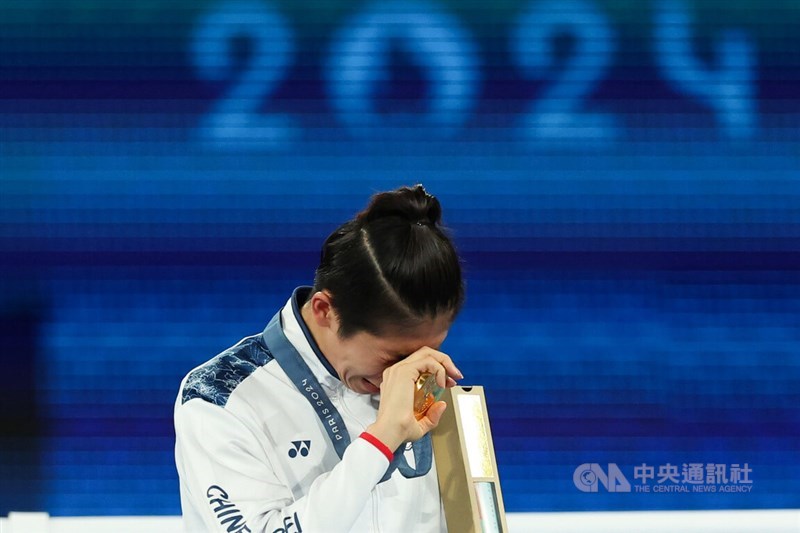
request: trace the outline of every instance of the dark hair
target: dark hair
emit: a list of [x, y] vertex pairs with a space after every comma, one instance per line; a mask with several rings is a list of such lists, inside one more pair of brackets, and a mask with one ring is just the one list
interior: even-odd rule
[[340, 322], [339, 336], [346, 338], [362, 330], [377, 335], [390, 330], [411, 328], [442, 313], [451, 313], [454, 318], [463, 303], [464, 291], [459, 258], [451, 241], [439, 224], [442, 210], [438, 200], [426, 192], [422, 185], [374, 194], [369, 205], [352, 220], [344, 223], [327, 238], [322, 248], [320, 263], [316, 271], [313, 292], [325, 290], [329, 292]]

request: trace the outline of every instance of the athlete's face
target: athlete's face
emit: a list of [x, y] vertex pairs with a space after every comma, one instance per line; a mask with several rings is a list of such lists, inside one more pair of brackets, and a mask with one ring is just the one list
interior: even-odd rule
[[453, 317], [449, 313], [429, 320], [412, 329], [378, 336], [365, 332], [360, 332], [343, 339], [338, 335], [339, 327], [338, 317], [332, 307], [329, 296], [323, 292], [318, 292], [303, 306], [302, 314], [320, 348], [346, 386], [357, 393], [368, 394], [378, 394], [384, 370], [423, 347], [427, 347], [438, 350], [447, 335]]
[[334, 345], [329, 347], [332, 363], [344, 384], [353, 391], [364, 394], [378, 394], [385, 369], [402, 360], [421, 348], [426, 347], [438, 350], [446, 337], [451, 323], [450, 315], [432, 319], [413, 329], [402, 333], [378, 336], [363, 332], [357, 333], [345, 339], [338, 338]]

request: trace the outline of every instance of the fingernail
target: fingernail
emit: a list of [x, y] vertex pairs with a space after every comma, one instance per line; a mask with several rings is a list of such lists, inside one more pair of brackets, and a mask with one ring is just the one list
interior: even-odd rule
[[456, 369], [459, 379], [463, 379], [464, 376], [463, 376], [462, 372], [458, 369], [456, 367]]

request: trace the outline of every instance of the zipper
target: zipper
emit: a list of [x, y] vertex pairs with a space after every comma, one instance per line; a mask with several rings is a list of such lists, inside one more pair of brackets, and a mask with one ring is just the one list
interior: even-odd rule
[[[353, 411], [351, 411], [347, 404], [345, 397], [348, 391], [343, 388], [338, 392], [338, 397], [343, 411], [347, 414], [349, 418], [355, 421], [359, 427], [358, 433], [365, 430], [367, 426], [362, 420], [357, 417]], [[345, 421], [345, 425], [347, 426], [347, 421]]]
[[[379, 518], [380, 516], [379, 510], [380, 506], [379, 501], [380, 497], [379, 493], [380, 489], [380, 485], [376, 485], [370, 494], [372, 514], [373, 533], [380, 533], [381, 531]], [[337, 394], [343, 413], [350, 419], [356, 422], [359, 427], [359, 433], [368, 427], [349, 409], [345, 398], [347, 391], [344, 387], [340, 390], [337, 390]], [[346, 420], [345, 425], [349, 427]]]

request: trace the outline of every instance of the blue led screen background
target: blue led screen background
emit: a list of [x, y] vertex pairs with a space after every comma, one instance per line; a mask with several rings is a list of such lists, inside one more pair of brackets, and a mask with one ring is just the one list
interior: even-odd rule
[[[41, 0], [0, 5], [0, 332], [4, 366], [0, 431], [0, 510], [43, 510], [55, 514], [176, 514], [180, 511], [173, 455], [172, 407], [180, 380], [190, 369], [262, 327], [295, 286], [311, 283], [320, 245], [330, 231], [361, 208], [375, 191], [422, 182], [444, 205], [444, 218], [465, 260], [468, 302], [444, 345], [470, 382], [485, 386], [506, 506], [508, 511], [779, 508], [800, 507], [800, 341], [799, 80], [800, 8], [785, 1], [711, 1], [301, 2], [233, 1], [118, 2]], [[583, 463], [614, 464], [635, 487], [635, 467], [674, 465], [679, 481], [649, 479], [648, 486], [683, 486], [683, 464], [748, 468], [749, 493], [579, 491], [572, 476]]]

